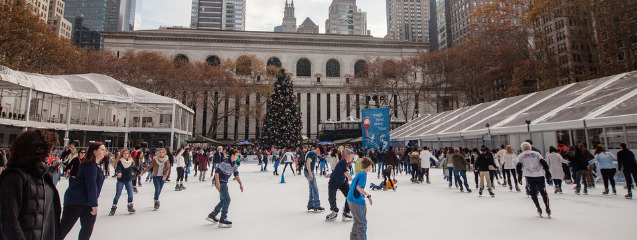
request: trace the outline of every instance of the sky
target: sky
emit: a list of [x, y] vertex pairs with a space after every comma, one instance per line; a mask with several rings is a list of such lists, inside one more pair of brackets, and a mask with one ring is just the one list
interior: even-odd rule
[[[192, 0], [143, 0], [142, 5], [142, 12], [141, 16], [142, 20], [141, 29], [156, 29], [162, 26], [183, 26], [188, 27], [190, 23], [190, 16]], [[246, 30], [253, 31], [272, 31], [275, 26], [281, 25], [285, 3], [285, 0], [247, 0], [246, 21]], [[295, 15], [297, 19], [297, 25], [299, 25], [304, 21], [306, 17], [310, 17], [320, 28], [320, 32], [324, 34], [325, 28], [325, 21], [328, 16], [328, 10], [331, 0], [295, 0]], [[368, 28], [374, 37], [384, 37], [386, 33], [386, 23], [385, 0], [357, 0], [357, 7], [368, 14]]]

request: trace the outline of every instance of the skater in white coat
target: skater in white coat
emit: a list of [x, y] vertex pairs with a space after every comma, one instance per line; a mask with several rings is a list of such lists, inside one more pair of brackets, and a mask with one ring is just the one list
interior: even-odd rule
[[185, 149], [181, 149], [177, 155], [175, 159], [175, 163], [174, 163], [177, 170], [177, 177], [175, 191], [179, 191], [184, 190], [187, 188], [183, 186], [183, 182], [187, 166], [185, 163], [185, 160], [183, 156]]
[[[510, 145], [507, 145], [504, 153], [498, 155], [502, 161], [503, 179], [506, 186], [507, 182], [511, 192], [513, 188], [512, 184], [515, 184], [515, 188], [519, 193], [520, 189], [518, 183], [515, 169], [518, 162], [518, 157], [515, 153], [513, 149]], [[513, 183], [511, 180], [511, 176], [513, 176]]]
[[433, 161], [438, 161], [433, 154], [429, 151], [427, 147], [424, 147], [422, 151], [420, 153], [421, 165], [420, 163], [421, 168], [421, 172], [422, 176], [420, 177], [421, 181], [426, 175], [426, 183], [429, 184], [430, 182], [429, 171], [431, 164], [431, 159], [435, 160]]
[[562, 165], [564, 163], [568, 164], [569, 162], [563, 158], [560, 154], [557, 153], [557, 149], [552, 146], [549, 148], [549, 152], [547, 156], [547, 160], [552, 178], [555, 188], [555, 193], [562, 193], [562, 180], [564, 177], [564, 173]]

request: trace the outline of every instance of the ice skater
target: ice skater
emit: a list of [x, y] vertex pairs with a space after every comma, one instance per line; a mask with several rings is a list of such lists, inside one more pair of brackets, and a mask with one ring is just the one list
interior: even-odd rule
[[[502, 164], [502, 168], [504, 172], [503, 180], [506, 186], [508, 182], [508, 186], [511, 192], [513, 189], [513, 183], [517, 192], [520, 192], [520, 188], [519, 188], [515, 169], [518, 161], [517, 155], [515, 155], [513, 148], [509, 145], [507, 145], [503, 153], [499, 156], [501, 160]], [[513, 176], [513, 182], [511, 182], [511, 176]]]
[[152, 170], [154, 189], [155, 187], [154, 196], [154, 210], [158, 210], [160, 206], [159, 196], [160, 196], [164, 184], [170, 170], [170, 164], [168, 161], [168, 157], [165, 149], [162, 148], [157, 150], [157, 154], [146, 169], [145, 168], [139, 176], [143, 176], [148, 171]]
[[484, 147], [480, 149], [480, 154], [476, 160], [475, 168], [478, 172], [479, 170], [480, 182], [479, 196], [482, 196], [483, 191], [484, 187], [484, 182], [486, 178], [488, 191], [492, 198], [496, 195], [492, 191], [493, 186], [490, 177], [489, 165], [495, 167], [495, 163], [493, 157], [491, 153], [489, 153], [487, 149]]
[[527, 183], [527, 187], [531, 197], [537, 209], [538, 214], [542, 217], [542, 209], [540, 206], [537, 195], [538, 189], [543, 199], [545, 206], [545, 210], [549, 217], [551, 216], [551, 210], [549, 204], [549, 198], [546, 189], [545, 181], [549, 181], [551, 178], [551, 172], [549, 171], [549, 167], [547, 163], [542, 157], [540, 153], [532, 150], [532, 145], [527, 142], [521, 143], [521, 148], [523, 151], [518, 157], [517, 171], [519, 175], [519, 181], [521, 181], [522, 177], [525, 177]]
[[349, 190], [347, 198], [347, 202], [352, 212], [354, 220], [350, 236], [350, 240], [363, 240], [367, 239], [366, 231], [367, 229], [366, 205], [365, 198], [367, 198], [371, 206], [373, 204], [371, 196], [364, 190], [367, 179], [367, 174], [371, 171], [373, 163], [371, 159], [366, 157], [361, 160], [361, 170], [352, 181], [352, 184]]
[[[294, 176], [296, 175], [295, 172], [293, 165], [294, 161], [294, 152], [291, 150], [293, 149], [284, 149], [284, 150], [285, 154], [283, 155], [282, 159], [284, 162], [284, 168], [282, 174], [284, 174], [288, 166], [292, 172]], [[285, 150], [287, 150], [289, 151], [285, 151]]]
[[129, 214], [133, 214], [136, 212], [133, 205], [133, 201], [132, 178], [135, 174], [134, 170], [138, 171], [137, 168], [133, 168], [134, 164], [133, 158], [130, 155], [130, 151], [127, 149], [123, 149], [119, 157], [115, 161], [116, 168], [115, 172], [117, 177], [116, 188], [116, 194], [114, 198], [111, 210], [109, 214], [111, 217], [115, 214], [117, 207], [118, 201], [121, 196], [122, 191], [125, 186], [128, 198], [128, 205], [127, 205]]
[[562, 193], [562, 180], [564, 177], [563, 164], [568, 164], [569, 162], [563, 158], [560, 154], [557, 153], [558, 150], [554, 147], [550, 146], [549, 150], [549, 154], [547, 156], [547, 161], [552, 176], [552, 180], [554, 184], [555, 188], [554, 193]]
[[312, 211], [315, 212], [320, 212], [324, 211], [324, 208], [320, 206], [320, 202], [317, 183], [316, 182], [316, 176], [313, 171], [316, 169], [316, 164], [318, 160], [318, 156], [323, 152], [321, 148], [317, 145], [313, 151], [308, 151], [304, 157], [305, 161], [305, 165], [304, 174], [308, 182], [309, 188], [309, 198], [308, 202], [307, 207], [308, 212]]
[[177, 180], [175, 181], [176, 185], [175, 187], [175, 191], [179, 191], [186, 190], [186, 188], [183, 184], [184, 178], [186, 172], [187, 164], [186, 166], [183, 154], [184, 156], [185, 149], [181, 149], [177, 155], [175, 159], [175, 166], [177, 170]]
[[[231, 149], [227, 152], [230, 154], [230, 158], [222, 161], [215, 172], [216, 188], [219, 192], [220, 200], [214, 209], [205, 219], [214, 223], [219, 223], [219, 228], [228, 228], [232, 227], [232, 222], [227, 219], [228, 210], [231, 200], [228, 190], [228, 181], [231, 175], [233, 175], [239, 184], [239, 188], [243, 193], [243, 187], [241, 179], [239, 176], [238, 166], [235, 161], [237, 160], [239, 152], [235, 149]], [[220, 220], [216, 217], [220, 212], [221, 213]]]
[[[338, 215], [339, 210], [337, 206], [336, 199], [336, 193], [340, 190], [346, 199], [350, 187], [348, 181], [353, 179], [349, 172], [350, 170], [349, 164], [350, 164], [354, 156], [354, 152], [350, 149], [345, 149], [345, 159], [340, 160], [336, 165], [329, 177], [328, 188], [328, 199], [330, 206], [331, 213], [326, 216], [326, 221], [330, 221], [335, 219]], [[343, 221], [348, 221], [352, 219], [352, 214], [351, 216], [349, 206], [346, 201], [342, 217]]]

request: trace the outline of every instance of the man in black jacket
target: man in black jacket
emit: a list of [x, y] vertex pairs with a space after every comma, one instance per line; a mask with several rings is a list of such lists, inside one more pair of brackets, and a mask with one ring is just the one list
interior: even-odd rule
[[633, 152], [628, 149], [626, 143], [620, 143], [621, 151], [617, 152], [618, 168], [621, 173], [623, 171], [626, 181], [626, 186], [628, 193], [625, 197], [628, 199], [632, 199], [632, 188], [633, 180], [637, 180], [637, 161], [635, 160], [635, 156]]
[[495, 195], [492, 190], [492, 183], [490, 177], [489, 166], [496, 167], [493, 157], [493, 155], [489, 153], [487, 149], [483, 147], [480, 149], [480, 153], [478, 157], [475, 162], [475, 167], [476, 171], [479, 171], [480, 183], [479, 195], [481, 196], [484, 188], [484, 182], [485, 178], [486, 178], [489, 195], [490, 194], [493, 198]]

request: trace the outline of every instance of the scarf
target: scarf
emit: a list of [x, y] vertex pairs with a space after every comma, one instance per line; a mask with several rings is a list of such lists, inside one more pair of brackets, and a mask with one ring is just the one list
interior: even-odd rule
[[159, 155], [155, 156], [155, 162], [159, 165], [161, 165], [167, 162], [168, 161], [168, 157], [167, 155], [163, 157], [165, 158], [163, 158], [159, 157]]
[[127, 159], [121, 158], [120, 161], [122, 164], [124, 168], [128, 168], [132, 165], [133, 161], [133, 159], [131, 158]]

